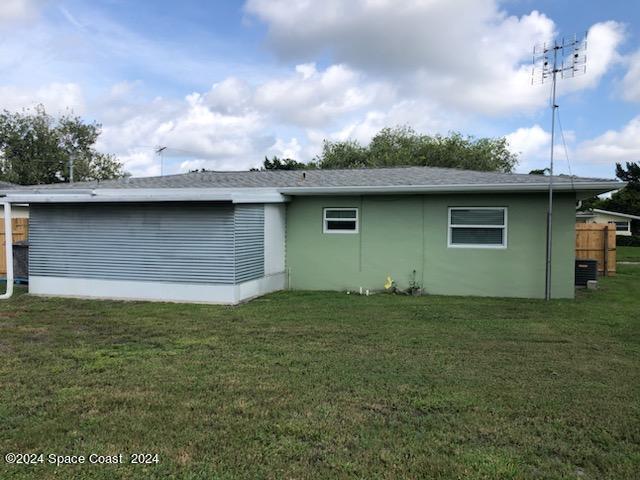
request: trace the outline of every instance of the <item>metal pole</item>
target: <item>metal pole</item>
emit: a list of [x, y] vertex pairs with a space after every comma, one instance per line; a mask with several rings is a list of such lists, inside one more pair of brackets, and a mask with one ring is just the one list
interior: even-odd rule
[[156, 153], [159, 155], [160, 165], [160, 175], [164, 177], [164, 161], [163, 154], [164, 150], [168, 147], [164, 146], [160, 146], [156, 149]]
[[69, 164], [69, 179], [70, 183], [73, 183], [74, 181], [74, 174], [73, 176], [74, 170], [74, 159], [75, 153], [71, 153], [70, 155]]
[[0, 295], [0, 299], [6, 299], [11, 297], [13, 293], [14, 287], [13, 252], [13, 245], [12, 222], [11, 206], [10, 202], [3, 201], [4, 226], [6, 270], [6, 292]]
[[555, 123], [555, 112], [558, 106], [556, 104], [556, 87], [557, 59], [558, 45], [554, 42], [553, 52], [552, 89], [551, 111], [552, 115], [551, 130], [551, 147], [550, 156], [549, 179], [549, 193], [547, 219], [547, 236], [546, 259], [545, 297], [546, 301], [551, 299], [552, 276], [552, 234], [553, 200], [554, 149]]

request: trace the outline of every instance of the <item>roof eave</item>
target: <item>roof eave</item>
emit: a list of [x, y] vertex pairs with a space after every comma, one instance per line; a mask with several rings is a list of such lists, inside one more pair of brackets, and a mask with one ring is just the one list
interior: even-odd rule
[[[411, 185], [389, 186], [360, 186], [338, 187], [286, 187], [278, 190], [282, 193], [288, 195], [332, 195], [336, 194], [347, 195], [374, 194], [404, 193], [408, 194], [415, 193], [486, 193], [497, 192], [510, 193], [545, 192], [549, 191], [549, 183], [517, 184], [468, 184], [419, 186]], [[566, 192], [585, 192], [591, 195], [596, 195], [620, 189], [626, 185], [622, 182], [577, 182], [575, 183], [555, 183], [553, 187], [555, 191]]]
[[236, 203], [279, 203], [286, 202], [287, 198], [274, 189], [244, 189], [172, 188], [159, 188], [155, 189], [134, 189], [128, 190], [116, 189], [74, 190], [55, 191], [44, 189], [31, 191], [27, 190], [13, 192], [6, 196], [5, 200], [14, 203], [103, 203], [126, 202], [183, 202], [216, 201]]
[[622, 218], [626, 218], [634, 220], [640, 220], [640, 216], [639, 216], [628, 214], [617, 212], [608, 211], [600, 209], [595, 209], [595, 208], [591, 211], [598, 213], [613, 216], [618, 216]]
[[[15, 203], [84, 203], [190, 201], [219, 201], [237, 203], [280, 203], [288, 201], [288, 195], [351, 195], [374, 194], [421, 194], [474, 193], [532, 193], [549, 191], [549, 184], [545, 182], [525, 184], [474, 184], [440, 185], [356, 186], [304, 187], [260, 188], [155, 188], [107, 189], [103, 188], [93, 189], [48, 189], [44, 188], [28, 189], [16, 189], [6, 193], [5, 201]], [[558, 192], [575, 192], [580, 199], [620, 189], [626, 185], [622, 182], [595, 182], [554, 183], [554, 190]]]

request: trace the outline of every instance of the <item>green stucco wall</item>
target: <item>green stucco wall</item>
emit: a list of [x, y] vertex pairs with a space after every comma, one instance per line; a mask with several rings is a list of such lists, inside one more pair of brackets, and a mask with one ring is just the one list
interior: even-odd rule
[[[430, 294], [526, 297], [544, 297], [545, 272], [546, 195], [541, 194], [444, 195], [315, 197], [294, 197], [287, 208], [287, 263], [290, 289], [332, 290], [363, 289], [381, 290], [387, 276], [391, 276], [401, 288], [406, 288], [415, 269], [416, 279]], [[508, 244], [506, 249], [447, 248], [448, 207], [496, 206], [508, 208]], [[555, 196], [554, 224], [553, 297], [571, 299], [574, 295], [574, 255], [575, 195], [564, 194]], [[323, 234], [322, 216], [324, 207], [359, 207], [360, 232], [356, 234]]]

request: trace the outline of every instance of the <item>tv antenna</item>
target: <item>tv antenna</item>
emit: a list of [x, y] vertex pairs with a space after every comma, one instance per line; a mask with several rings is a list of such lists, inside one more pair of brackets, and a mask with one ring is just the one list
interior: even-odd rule
[[164, 174], [164, 165], [163, 152], [168, 148], [165, 146], [158, 146], [155, 151], [155, 153], [159, 156], [160, 162], [160, 168], [161, 172], [160, 173], [162, 177]]
[[559, 75], [561, 79], [571, 78], [586, 74], [586, 50], [587, 46], [586, 35], [579, 37], [575, 34], [572, 39], [553, 40], [552, 42], [535, 45], [533, 51], [533, 64], [531, 81], [532, 85], [551, 82], [551, 142], [549, 172], [549, 195], [547, 216], [545, 282], [545, 300], [551, 300], [552, 264], [552, 234], [554, 157], [555, 123], [556, 112], [559, 107], [556, 102], [556, 84]]

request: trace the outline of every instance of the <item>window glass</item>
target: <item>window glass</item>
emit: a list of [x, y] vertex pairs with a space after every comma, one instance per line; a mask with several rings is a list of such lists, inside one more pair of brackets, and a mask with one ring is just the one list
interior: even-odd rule
[[325, 208], [323, 212], [323, 229], [324, 233], [358, 233], [358, 208]]
[[506, 225], [507, 221], [506, 208], [501, 207], [489, 208], [471, 208], [457, 207], [449, 209], [449, 247], [474, 247], [501, 248], [506, 247]]
[[629, 229], [629, 222], [625, 221], [617, 221], [619, 222], [615, 222], [617, 232], [618, 231], [628, 231]]
[[504, 225], [504, 209], [451, 209], [451, 225]]
[[453, 228], [451, 234], [451, 244], [459, 244], [472, 245], [474, 244], [503, 245], [503, 229], [485, 228], [466, 228]]

